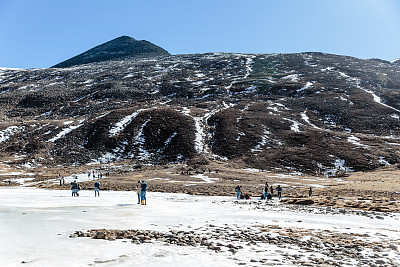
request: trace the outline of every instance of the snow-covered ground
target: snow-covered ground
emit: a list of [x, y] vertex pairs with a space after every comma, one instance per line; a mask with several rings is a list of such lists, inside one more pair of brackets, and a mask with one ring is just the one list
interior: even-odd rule
[[[234, 254], [228, 251], [215, 252], [206, 247], [178, 246], [156, 241], [152, 243], [138, 245], [126, 240], [109, 241], [86, 238], [69, 238], [71, 234], [78, 230], [101, 229], [126, 229], [155, 230], [165, 232], [172, 230], [193, 231], [200, 234], [221, 227], [232, 232], [243, 233], [247, 231], [254, 231], [260, 235], [256, 227], [274, 225], [281, 229], [288, 228], [310, 230], [314, 233], [330, 231], [342, 234], [359, 235], [355, 238], [363, 239], [362, 235], [369, 235], [368, 240], [379, 242], [386, 240], [400, 240], [400, 234], [398, 230], [400, 216], [396, 214], [376, 218], [361, 216], [351, 213], [335, 214], [315, 212], [294, 211], [275, 201], [266, 206], [265, 202], [254, 201], [250, 204], [244, 201], [237, 203], [233, 197], [211, 197], [149, 192], [147, 206], [136, 205], [137, 199], [135, 192], [101, 192], [100, 198], [95, 198], [93, 191], [81, 191], [79, 197], [72, 198], [70, 191], [52, 190], [18, 187], [0, 188], [0, 266], [17, 266], [24, 262], [29, 266], [200, 266], [234, 266], [244, 262], [248, 266], [258, 266], [262, 263], [249, 260], [261, 260], [265, 263], [291, 266], [288, 255], [296, 253], [305, 256], [318, 256], [319, 252], [311, 253], [294, 246], [281, 247], [267, 243], [259, 243], [253, 245], [247, 241], [243, 242], [243, 247]], [[400, 254], [392, 250], [385, 255], [390, 261], [400, 263]], [[224, 233], [217, 230], [214, 235], [223, 239]]]

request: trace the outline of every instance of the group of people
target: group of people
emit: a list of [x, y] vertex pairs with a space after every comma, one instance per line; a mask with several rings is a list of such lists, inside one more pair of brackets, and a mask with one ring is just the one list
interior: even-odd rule
[[136, 189], [137, 191], [138, 201], [137, 205], [138, 204], [146, 205], [146, 198], [147, 184], [144, 182], [146, 181], [138, 180], [138, 183]]
[[[92, 174], [93, 179], [97, 178], [96, 177], [96, 174], [94, 170], [91, 172], [93, 173], [89, 172], [88, 173], [88, 178], [89, 180]], [[98, 179], [102, 179], [103, 177], [103, 173], [97, 173], [97, 177]], [[105, 175], [107, 177], [109, 177], [109, 172], [106, 172]]]
[[[136, 187], [138, 199], [138, 204], [147, 205], [146, 201], [147, 183], [144, 182], [146, 181], [138, 180], [137, 186]], [[79, 196], [79, 191], [82, 189], [76, 179], [71, 183], [72, 197]], [[100, 182], [96, 181], [94, 184], [94, 187], [95, 197], [99, 197], [100, 195]]]
[[[79, 196], [79, 192], [81, 189], [81, 187], [77, 181], [78, 180], [73, 180], [75, 181], [71, 182], [72, 197], [77, 196]], [[95, 197], [98, 196], [99, 198], [100, 194], [100, 182], [96, 181], [94, 184], [94, 187]]]
[[80, 185], [79, 184], [75, 179], [73, 182], [71, 182], [72, 197], [77, 196], [79, 196], [79, 192], [81, 189]]
[[[266, 182], [265, 185], [263, 192], [261, 196], [261, 200], [266, 199], [266, 200], [271, 199], [274, 195], [274, 190], [273, 186], [268, 187], [268, 182]], [[241, 190], [241, 186], [239, 184], [235, 189], [237, 195], [237, 199], [250, 199], [250, 195], [247, 193], [243, 194]], [[282, 192], [283, 190], [281, 186], [279, 184], [277, 188], [276, 186], [277, 196], [280, 201], [282, 197]], [[309, 189], [309, 197], [312, 197], [313, 192], [311, 186]]]
[[[145, 183], [145, 181], [138, 180], [138, 183], [136, 187], [138, 199], [138, 204], [147, 205], [146, 201], [147, 183]], [[79, 192], [81, 188], [79, 184], [75, 179], [71, 184], [72, 196], [79, 196]], [[94, 188], [95, 196], [99, 197], [100, 195], [100, 182], [96, 181], [94, 184]]]
[[[263, 193], [262, 192], [261, 199], [272, 199], [272, 198], [274, 195], [274, 190], [273, 186], [271, 186], [269, 187], [267, 182], [266, 182]], [[247, 193], [242, 194], [241, 186], [239, 185], [235, 188], [237, 199], [250, 199], [250, 195]], [[278, 199], [281, 200], [282, 196], [282, 192], [283, 190], [281, 186], [279, 184], [276, 188]]]

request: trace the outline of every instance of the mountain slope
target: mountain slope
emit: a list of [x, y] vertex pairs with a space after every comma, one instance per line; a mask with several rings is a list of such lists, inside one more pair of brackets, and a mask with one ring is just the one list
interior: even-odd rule
[[117, 60], [129, 58], [142, 57], [149, 57], [168, 56], [169, 54], [167, 51], [147, 41], [139, 41], [127, 36], [122, 36], [100, 45], [93, 48], [72, 58], [57, 64], [51, 68], [64, 68], [79, 65], [85, 64], [105, 61], [110, 60]]
[[268, 170], [295, 171], [314, 173], [322, 169], [339, 168], [357, 170], [371, 170], [386, 164], [397, 164], [400, 160], [399, 146], [400, 142], [400, 67], [388, 63], [320, 53], [280, 54], [257, 55], [213, 53], [209, 54], [181, 55], [159, 58], [122, 60], [88, 64], [70, 69], [5, 70], [0, 72], [0, 154], [3, 159], [12, 159], [13, 164], [46, 165], [73, 165], [128, 160], [137, 163], [159, 164], [205, 158], [209, 160], [223, 160], [243, 166]]

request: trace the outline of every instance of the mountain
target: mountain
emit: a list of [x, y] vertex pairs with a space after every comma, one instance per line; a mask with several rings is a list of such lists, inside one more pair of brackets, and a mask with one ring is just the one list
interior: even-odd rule
[[112, 60], [118, 60], [132, 58], [146, 58], [163, 56], [167, 56], [170, 54], [168, 52], [160, 47], [155, 45], [150, 42], [143, 40], [144, 41], [139, 41], [133, 38], [126, 36], [122, 36], [100, 45], [93, 48], [72, 58], [57, 64], [51, 68], [65, 68], [73, 66], [85, 64], [105, 61]]
[[392, 64], [400, 65], [400, 59], [397, 59], [393, 61], [392, 60]]
[[62, 69], [0, 70], [0, 155], [2, 160], [17, 166], [74, 166], [97, 163], [127, 161], [136, 164], [163, 164], [177, 162], [225, 161], [229, 164], [260, 169], [312, 173], [324, 169], [327, 173], [331, 169], [372, 170], [388, 164], [399, 164], [400, 157], [400, 66], [379, 61], [320, 53], [278, 54], [250, 54], [211, 53], [151, 58], [140, 58], [106, 61]]

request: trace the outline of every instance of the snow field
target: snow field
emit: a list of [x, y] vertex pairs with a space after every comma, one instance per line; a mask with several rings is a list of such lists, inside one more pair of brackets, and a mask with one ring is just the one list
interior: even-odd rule
[[[244, 247], [235, 254], [223, 250], [217, 253], [204, 247], [176, 246], [158, 242], [136, 245], [127, 240], [106, 241], [87, 238], [69, 238], [70, 234], [78, 230], [101, 229], [128, 229], [153, 230], [167, 232], [171, 230], [193, 231], [198, 234], [212, 233], [218, 242], [225, 243], [223, 236], [229, 233], [257, 232], [258, 226], [274, 225], [281, 228], [285, 227], [306, 229], [315, 232], [332, 231], [346, 234], [369, 234], [371, 240], [381, 241], [388, 238], [400, 240], [400, 235], [397, 230], [399, 223], [399, 215], [385, 216], [385, 220], [369, 219], [361, 216], [324, 214], [292, 211], [275, 201], [266, 206], [267, 210], [255, 209], [255, 204], [262, 208], [265, 202], [251, 201], [235, 201], [234, 197], [209, 197], [149, 192], [147, 206], [136, 205], [137, 197], [135, 192], [126, 192], [100, 191], [100, 198], [95, 198], [93, 191], [80, 191], [80, 197], [72, 198], [70, 191], [14, 187], [0, 189], [0, 231], [1, 237], [0, 266], [16, 266], [26, 261], [31, 266], [50, 266], [56, 264], [60, 266], [81, 266], [94, 265], [115, 266], [129, 266], [142, 264], [149, 266], [234, 266], [241, 262], [247, 262], [251, 259], [291, 266], [282, 255], [297, 253], [306, 258], [313, 254], [294, 247], [280, 247], [270, 244], [248, 245], [240, 241], [231, 241], [236, 245], [240, 244]], [[399, 261], [400, 257], [398, 253], [389, 253], [386, 257]], [[221, 227], [228, 229], [224, 234], [212, 230]], [[278, 231], [264, 233], [272, 236], [279, 235]]]

